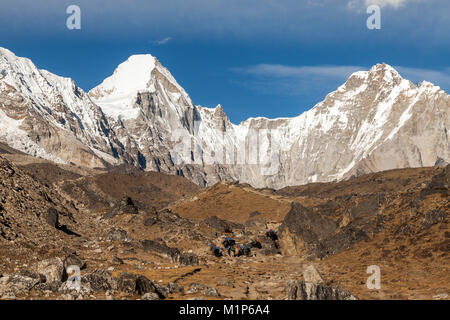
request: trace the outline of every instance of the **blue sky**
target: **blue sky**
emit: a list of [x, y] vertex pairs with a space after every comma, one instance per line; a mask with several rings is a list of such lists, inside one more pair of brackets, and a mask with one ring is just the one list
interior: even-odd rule
[[[8, 48], [20, 56], [30, 57], [38, 67], [60, 75], [73, 78], [86, 92], [111, 74], [117, 65], [133, 54], [150, 53], [158, 58], [169, 70], [190, 95], [195, 104], [211, 107], [221, 104], [232, 121], [237, 123], [251, 116], [279, 117], [296, 116], [323, 99], [327, 93], [337, 88], [354, 70], [367, 69], [376, 63], [385, 62], [397, 68], [404, 77], [416, 82], [427, 79], [450, 93], [450, 1], [446, 0], [163, 0], [158, 1], [138, 0], [85, 0], [81, 1], [49, 0], [1, 0], [0, 5], [0, 46]], [[66, 25], [66, 8], [73, 4], [81, 7], [81, 30], [67, 30]], [[368, 30], [366, 7], [375, 3], [381, 7], [381, 30]]]

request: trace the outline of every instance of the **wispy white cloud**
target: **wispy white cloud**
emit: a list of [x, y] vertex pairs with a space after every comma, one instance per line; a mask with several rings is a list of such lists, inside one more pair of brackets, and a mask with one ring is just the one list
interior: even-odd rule
[[344, 78], [356, 71], [363, 69], [363, 67], [357, 66], [289, 66], [278, 64], [259, 64], [257, 65], [251, 66], [244, 68], [234, 68], [233, 71], [253, 75], [280, 77], [297, 77], [320, 76], [339, 78]]
[[364, 69], [364, 67], [356, 66], [289, 66], [277, 64], [260, 64], [241, 68], [233, 68], [232, 71], [245, 77], [245, 80], [236, 80], [237, 83], [259, 93], [285, 96], [285, 95], [305, 97], [314, 96], [321, 98], [329, 92], [335, 89], [341, 84], [354, 72]]
[[[238, 83], [261, 93], [274, 94], [286, 94], [294, 96], [305, 96], [309, 94], [325, 94], [333, 90], [346, 81], [351, 74], [357, 71], [367, 70], [371, 67], [355, 66], [289, 66], [277, 64], [259, 64], [242, 68], [233, 68], [232, 70], [237, 73], [246, 77], [246, 79]], [[445, 68], [441, 70], [422, 69], [398, 66], [393, 66], [404, 78], [417, 83], [425, 80], [439, 86], [450, 93], [450, 68]]]
[[381, 7], [381, 8], [386, 7], [392, 7], [396, 9], [403, 7], [407, 4], [415, 2], [420, 2], [423, 0], [349, 0], [347, 3], [347, 7], [357, 9], [361, 9], [361, 7], [367, 7], [371, 5], [377, 5]]
[[167, 44], [168, 42], [172, 40], [172, 37], [166, 37], [164, 38], [159, 40], [153, 41], [154, 44], [161, 45]]
[[403, 77], [412, 81], [416, 83], [423, 81], [427, 81], [439, 86], [445, 90], [450, 94], [450, 68], [445, 68], [442, 70], [435, 70], [415, 68], [411, 68], [407, 67], [397, 66], [396, 69]]

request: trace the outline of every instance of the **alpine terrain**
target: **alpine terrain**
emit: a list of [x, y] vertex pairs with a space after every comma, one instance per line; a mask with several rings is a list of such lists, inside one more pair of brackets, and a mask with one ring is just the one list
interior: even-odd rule
[[[379, 64], [366, 71], [356, 72], [341, 86], [313, 108], [295, 118], [251, 118], [237, 125], [230, 122], [221, 106], [212, 109], [196, 106], [166, 68], [151, 55], [136, 55], [119, 65], [112, 75], [87, 93], [71, 80], [37, 69], [31, 61], [0, 47], [0, 299], [143, 299], [147, 300], [230, 299], [352, 300], [359, 299], [450, 299], [450, 231], [448, 220], [450, 209], [450, 147], [448, 138], [450, 98], [442, 89], [427, 82], [416, 85], [404, 79], [389, 65]], [[371, 270], [379, 270], [379, 277], [372, 278]]]
[[401, 77], [395, 69], [385, 64], [377, 64], [367, 71], [353, 73], [346, 82], [311, 109], [294, 118], [251, 118], [237, 125], [230, 122], [221, 106], [209, 108], [194, 105], [189, 96], [168, 71], [156, 58], [150, 55], [134, 55], [117, 67], [113, 74], [87, 93], [77, 86], [74, 81], [37, 68], [29, 59], [17, 57], [7, 49], [0, 48], [0, 139], [20, 151], [59, 163], [73, 164], [89, 168], [108, 168], [123, 164], [130, 165], [145, 171], [155, 171], [184, 176], [200, 186], [209, 186], [223, 180], [236, 180], [257, 187], [279, 188], [314, 182], [338, 181], [368, 173], [398, 168], [421, 167], [446, 164], [450, 162], [450, 145], [448, 134], [450, 123], [450, 96], [437, 86], [425, 81], [417, 85]]

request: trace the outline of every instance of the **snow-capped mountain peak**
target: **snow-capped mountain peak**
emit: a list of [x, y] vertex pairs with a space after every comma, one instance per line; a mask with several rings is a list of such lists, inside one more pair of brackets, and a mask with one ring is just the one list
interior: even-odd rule
[[119, 65], [111, 76], [107, 78], [98, 86], [89, 91], [89, 95], [95, 103], [101, 107], [104, 113], [115, 120], [124, 120], [135, 119], [141, 111], [139, 107], [135, 105], [138, 98], [138, 94], [144, 92], [154, 92], [161, 89], [156, 82], [159, 80], [165, 82], [164, 86], [169, 92], [181, 94], [187, 99], [189, 99], [187, 95], [181, 87], [166, 68], [162, 66], [156, 58], [149, 54], [131, 55], [127, 60]]
[[134, 91], [135, 92], [148, 88], [148, 84], [151, 76], [151, 73], [155, 67], [156, 59], [149, 54], [144, 54], [142, 55], [135, 55], [131, 56], [124, 62], [119, 65], [114, 71], [113, 75], [107, 78], [97, 87], [93, 90], [92, 95], [95, 91], [99, 91], [101, 90], [110, 94], [111, 95], [120, 95], [127, 94]]
[[378, 64], [366, 71], [355, 72], [335, 91], [328, 94], [322, 102], [296, 117], [269, 119], [263, 117], [251, 118], [236, 125], [231, 123], [222, 107], [206, 108], [194, 105], [187, 94], [170, 73], [156, 58], [150, 55], [133, 55], [118, 66], [112, 75], [87, 94], [76, 85], [74, 81], [36, 68], [30, 60], [17, 57], [7, 49], [0, 49], [0, 139], [23, 151], [36, 155], [86, 166], [103, 166], [105, 161], [111, 163], [128, 163], [143, 169], [182, 175], [201, 185], [210, 185], [224, 179], [234, 179], [260, 187], [276, 188], [313, 182], [338, 180], [359, 174], [406, 167], [431, 166], [438, 162], [450, 162], [450, 144], [448, 134], [450, 127], [450, 96], [437, 86], [425, 81], [418, 85], [402, 78], [394, 68], [386, 64]]
[[136, 96], [138, 92], [149, 88], [152, 71], [155, 69], [156, 59], [149, 54], [143, 54], [130, 56], [127, 60], [119, 65], [111, 76], [105, 79], [101, 84], [90, 91], [89, 95], [97, 104], [101, 106], [104, 113], [114, 119], [132, 119], [137, 117], [139, 110], [133, 106]]
[[[109, 125], [100, 108], [94, 104], [86, 93], [76, 85], [72, 79], [58, 76], [48, 71], [38, 69], [31, 60], [17, 56], [8, 49], [0, 48], [0, 112], [0, 138], [15, 148], [28, 153], [58, 162], [71, 162], [83, 164], [89, 166], [104, 166], [103, 162], [106, 158], [111, 162], [118, 161], [108, 154], [115, 143]], [[7, 124], [8, 134], [4, 134], [1, 128]], [[77, 150], [76, 154], [71, 154], [70, 150]], [[10, 129], [14, 123], [14, 130]]]

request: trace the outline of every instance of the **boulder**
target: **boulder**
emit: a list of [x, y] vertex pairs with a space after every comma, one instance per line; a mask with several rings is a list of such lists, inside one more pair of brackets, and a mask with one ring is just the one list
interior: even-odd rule
[[153, 293], [148, 293], [144, 294], [141, 298], [141, 300], [160, 300], [159, 296], [157, 295], [159, 294]]
[[118, 290], [129, 294], [135, 294], [137, 291], [136, 281], [138, 277], [137, 275], [125, 272], [120, 275], [120, 277], [118, 281]]
[[184, 293], [184, 288], [183, 286], [176, 283], [168, 283], [167, 287], [169, 291], [169, 293], [173, 293], [177, 292], [180, 293]]
[[61, 282], [65, 273], [64, 265], [62, 260], [58, 257], [55, 257], [41, 261], [35, 264], [35, 269], [34, 267], [35, 272], [46, 277], [46, 282], [52, 282], [57, 281]]
[[180, 265], [185, 266], [198, 265], [199, 261], [198, 257], [196, 254], [190, 253], [183, 253], [177, 256], [179, 257], [176, 260]]
[[64, 260], [64, 268], [66, 271], [68, 267], [72, 265], [78, 266], [80, 269], [81, 270], [86, 268], [86, 264], [82, 259], [77, 256], [73, 254], [69, 254]]
[[164, 299], [169, 293], [169, 289], [159, 285], [144, 276], [124, 272], [120, 276], [118, 283], [118, 290], [130, 294], [138, 294], [140, 295], [148, 293], [156, 294], [159, 299]]
[[422, 228], [428, 228], [437, 223], [444, 221], [447, 215], [447, 213], [443, 211], [435, 209], [436, 210], [432, 210], [426, 213], [424, 219], [422, 223]]
[[90, 287], [91, 287], [93, 291], [100, 291], [104, 292], [117, 290], [118, 285], [117, 283], [117, 279], [113, 277], [109, 271], [105, 270], [94, 270], [93, 272], [83, 275], [81, 278], [82, 285], [88, 283]]
[[157, 223], [157, 219], [150, 217], [152, 218], [148, 218], [144, 220], [144, 226], [148, 227], [152, 226]]
[[443, 169], [441, 173], [435, 175], [425, 188], [421, 191], [420, 198], [422, 199], [432, 194], [439, 193], [446, 197], [450, 196], [450, 164]]
[[127, 241], [131, 240], [129, 239], [126, 231], [118, 228], [114, 228], [110, 229], [106, 237], [107, 240], [110, 241]]
[[141, 275], [136, 278], [136, 290], [138, 294], [153, 293], [160, 294], [163, 298], [164, 296], [157, 287], [154, 282], [150, 280], [144, 276]]
[[192, 294], [199, 293], [206, 296], [213, 297], [219, 297], [221, 296], [217, 289], [200, 283], [191, 283], [187, 292], [185, 293]]
[[73, 298], [74, 299], [78, 297], [88, 296], [94, 293], [94, 291], [91, 286], [89, 282], [83, 281], [82, 277], [81, 282], [79, 288], [74, 288], [69, 282], [65, 282], [59, 287], [58, 292], [66, 296], [72, 296]]
[[61, 282], [59, 281], [52, 281], [54, 282], [49, 282], [41, 283], [37, 284], [34, 288], [34, 290], [43, 291], [50, 291], [54, 293], [60, 292], [59, 291], [61, 286]]
[[108, 219], [120, 214], [138, 214], [139, 210], [134, 201], [130, 197], [126, 196], [119, 201], [113, 208], [106, 213], [104, 217]]
[[6, 298], [10, 297], [11, 298], [14, 296], [28, 294], [31, 289], [41, 281], [37, 278], [33, 278], [19, 275], [5, 275], [0, 278], [0, 298], [4, 296]]
[[308, 265], [304, 270], [303, 273], [304, 281], [308, 283], [319, 284], [323, 282], [323, 279], [321, 275], [317, 269], [312, 265]]
[[49, 208], [45, 216], [46, 222], [51, 226], [55, 228], [58, 228], [59, 226], [59, 213], [56, 209], [52, 208]]
[[321, 284], [317, 284], [309, 282], [293, 280], [290, 280], [287, 285], [288, 300], [357, 300], [357, 298], [352, 295], [348, 292], [344, 290], [337, 288], [329, 286], [325, 286]]
[[368, 234], [374, 234], [382, 229], [382, 221], [377, 214], [378, 210], [377, 196], [371, 196], [354, 207], [350, 207], [345, 214], [348, 222], [339, 224], [331, 218], [335, 215], [334, 206], [328, 205], [330, 211], [317, 207], [307, 208], [298, 203], [292, 203], [291, 208], [280, 227], [280, 243], [283, 254], [288, 255], [301, 255], [309, 259], [320, 258], [340, 252], [342, 250], [349, 248], [356, 243], [367, 240], [369, 238]]

